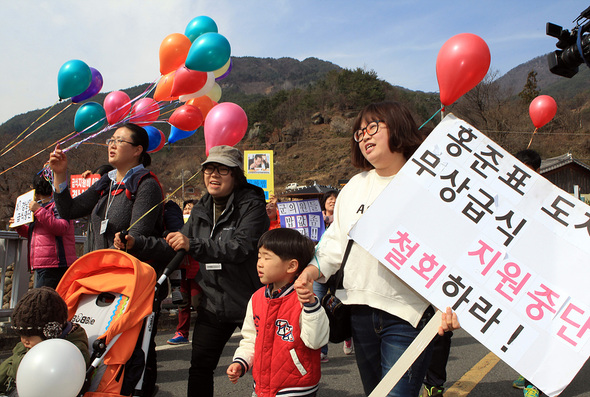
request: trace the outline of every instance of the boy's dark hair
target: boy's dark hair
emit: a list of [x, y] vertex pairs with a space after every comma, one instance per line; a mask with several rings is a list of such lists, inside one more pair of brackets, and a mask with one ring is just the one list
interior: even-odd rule
[[278, 228], [265, 232], [260, 238], [258, 244], [258, 250], [262, 247], [272, 252], [282, 260], [287, 260], [296, 259], [299, 263], [297, 274], [301, 273], [311, 261], [314, 255], [315, 247], [314, 242], [294, 229]]
[[[353, 125], [353, 133], [359, 129], [363, 121], [368, 122], [379, 120], [383, 122], [388, 128], [389, 134], [389, 148], [391, 152], [401, 152], [406, 160], [410, 158], [423, 141], [425, 136], [419, 129], [409, 109], [401, 103], [392, 101], [368, 104], [358, 115]], [[371, 170], [375, 167], [363, 156], [358, 144], [351, 135], [351, 161], [353, 166], [365, 171]]]
[[40, 174], [35, 174], [33, 178], [33, 187], [34, 189], [36, 194], [46, 196], [51, 196], [52, 194], [52, 187], [49, 181], [48, 181]]
[[541, 166], [542, 159], [538, 152], [531, 149], [526, 149], [520, 151], [515, 154], [515, 156], [518, 160], [531, 167], [535, 170], [539, 170]]
[[45, 287], [35, 288], [27, 292], [18, 302], [13, 312], [12, 319], [12, 327], [17, 335], [26, 337], [35, 336], [40, 336], [43, 340], [56, 337], [60, 335], [68, 319], [68, 309], [66, 303], [53, 288]]

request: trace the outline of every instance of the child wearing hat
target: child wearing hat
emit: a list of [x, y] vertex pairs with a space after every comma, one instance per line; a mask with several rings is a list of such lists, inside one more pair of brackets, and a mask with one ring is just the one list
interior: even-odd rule
[[47, 339], [60, 338], [70, 341], [82, 352], [87, 368], [90, 362], [90, 356], [88, 346], [88, 340], [85, 330], [78, 324], [73, 324], [67, 320], [68, 312], [66, 303], [56, 291], [48, 287], [40, 287], [29, 291], [20, 299], [15, 308], [12, 317], [12, 327], [16, 334], [20, 336], [21, 340], [13, 349], [13, 354], [0, 365], [0, 393], [10, 392], [15, 386], [16, 375], [21, 361], [26, 353], [35, 345]]

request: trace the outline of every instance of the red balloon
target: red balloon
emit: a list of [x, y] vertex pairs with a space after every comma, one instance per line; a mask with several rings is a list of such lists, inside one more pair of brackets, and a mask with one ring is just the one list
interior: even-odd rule
[[214, 101], [209, 97], [203, 94], [203, 96], [191, 99], [186, 102], [187, 105], [191, 105], [197, 107], [201, 112], [204, 118], [206, 118], [209, 111], [218, 103]]
[[445, 106], [450, 105], [463, 95], [476, 86], [485, 76], [490, 66], [491, 58], [489, 48], [483, 39], [476, 35], [468, 33], [463, 33], [454, 36], [447, 40], [441, 48], [438, 54], [436, 64], [436, 73], [439, 86], [441, 103]]
[[541, 95], [533, 99], [529, 107], [529, 114], [531, 119], [533, 123], [536, 128], [540, 128], [549, 122], [553, 119], [555, 115], [557, 110], [557, 106], [555, 100], [551, 96], [545, 95]]
[[126, 117], [129, 112], [131, 108], [131, 102], [129, 96], [125, 92], [121, 91], [113, 91], [106, 96], [103, 103], [108, 123], [111, 125], [116, 123], [122, 120]]
[[133, 106], [131, 110], [131, 116], [129, 122], [142, 126], [150, 125], [159, 118], [159, 107], [158, 103], [151, 98], [142, 98], [137, 101]]
[[171, 95], [175, 97], [182, 95], [190, 94], [198, 91], [205, 86], [208, 78], [208, 73], [187, 69], [184, 65], [177, 69], [171, 91]]
[[197, 107], [190, 105], [182, 105], [175, 110], [169, 119], [169, 123], [179, 129], [185, 131], [191, 131], [195, 130], [200, 127], [203, 123], [203, 117], [201, 111]]
[[216, 146], [223, 145], [233, 146], [241, 140], [247, 131], [248, 125], [248, 121], [246, 113], [239, 105], [229, 102], [224, 102], [213, 107], [209, 112], [205, 120], [204, 127], [204, 133], [206, 145], [206, 154], [208, 155], [211, 148]]

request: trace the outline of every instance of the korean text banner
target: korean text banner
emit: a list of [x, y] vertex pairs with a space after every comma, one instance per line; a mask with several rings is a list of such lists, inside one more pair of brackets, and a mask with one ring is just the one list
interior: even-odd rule
[[350, 232], [350, 236], [384, 265], [437, 307], [443, 309], [450, 305], [456, 312], [464, 329], [549, 396], [556, 396], [568, 385], [590, 355], [590, 287], [590, 207], [547, 181], [466, 122], [448, 115], [433, 131]]
[[15, 227], [23, 225], [29, 223], [33, 222], [34, 218], [33, 213], [29, 208], [29, 203], [34, 200], [35, 192], [36, 191], [32, 190], [16, 198], [15, 210], [13, 215], [14, 221], [9, 227]]
[[70, 191], [72, 198], [76, 197], [81, 194], [85, 191], [97, 181], [101, 178], [101, 174], [91, 174], [84, 178], [81, 174], [79, 175], [71, 175], [70, 182]]
[[279, 212], [281, 227], [294, 229], [298, 231], [315, 242], [319, 241], [325, 230], [325, 226], [321, 207], [318, 199], [305, 200], [284, 202], [276, 203]]

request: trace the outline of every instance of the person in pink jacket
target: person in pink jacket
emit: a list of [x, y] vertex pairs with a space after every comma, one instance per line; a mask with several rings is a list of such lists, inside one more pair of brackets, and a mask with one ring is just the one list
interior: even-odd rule
[[35, 199], [28, 204], [34, 215], [34, 221], [27, 225], [17, 226], [16, 230], [20, 236], [28, 238], [28, 256], [29, 270], [34, 271], [35, 275], [34, 287], [48, 286], [55, 289], [67, 269], [76, 259], [74, 228], [73, 222], [60, 218], [52, 198], [52, 189], [51, 184], [37, 173], [33, 179], [33, 186], [35, 190]]

